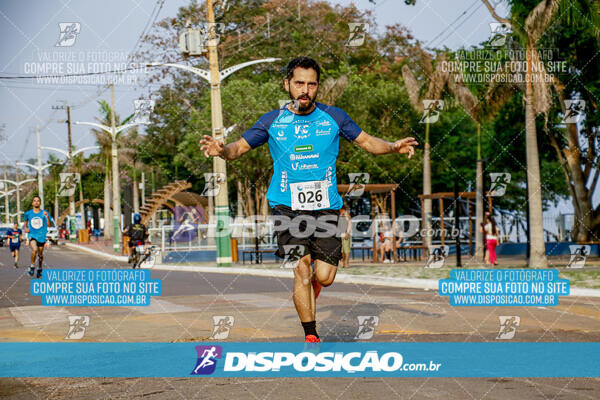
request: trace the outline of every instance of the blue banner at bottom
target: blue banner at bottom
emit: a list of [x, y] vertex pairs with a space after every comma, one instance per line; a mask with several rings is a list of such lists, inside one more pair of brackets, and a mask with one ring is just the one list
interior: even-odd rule
[[343, 342], [314, 344], [296, 343], [249, 343], [218, 342], [208, 343], [0, 343], [0, 377], [280, 377], [599, 377], [600, 343], [449, 343]]

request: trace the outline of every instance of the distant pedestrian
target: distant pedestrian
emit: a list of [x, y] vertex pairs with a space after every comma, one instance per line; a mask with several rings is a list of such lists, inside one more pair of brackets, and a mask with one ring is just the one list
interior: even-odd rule
[[498, 243], [498, 232], [496, 223], [494, 217], [490, 214], [491, 215], [486, 214], [484, 220], [483, 227], [479, 230], [485, 234], [486, 240], [486, 245], [489, 255], [489, 265], [492, 266], [498, 265], [497, 260], [495, 249]]
[[350, 260], [352, 242], [351, 235], [352, 225], [350, 212], [345, 204], [340, 210], [340, 214], [342, 233], [342, 253], [341, 266], [342, 268], [349, 267], [349, 258]]

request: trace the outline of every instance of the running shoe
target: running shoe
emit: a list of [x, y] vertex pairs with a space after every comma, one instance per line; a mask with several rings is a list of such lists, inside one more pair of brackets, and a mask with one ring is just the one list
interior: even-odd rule
[[321, 340], [314, 335], [306, 335], [305, 337], [305, 341], [304, 345], [303, 352], [309, 352], [315, 354], [315, 355], [320, 353], [321, 349], [321, 344], [322, 344]]
[[42, 269], [38, 269], [37, 271], [36, 278], [41, 278], [42, 276]]
[[314, 335], [310, 334], [305, 336], [305, 342], [308, 343], [319, 343], [321, 342], [320, 338], [318, 338]]
[[14, 263], [14, 267], [17, 268], [18, 268], [18, 264], [16, 260]]
[[35, 267], [34, 266], [30, 266], [28, 272], [29, 275], [32, 276], [33, 276], [35, 271]]

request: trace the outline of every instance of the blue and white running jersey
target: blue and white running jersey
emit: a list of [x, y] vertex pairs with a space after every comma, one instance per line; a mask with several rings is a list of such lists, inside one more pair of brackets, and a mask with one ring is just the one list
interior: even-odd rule
[[287, 110], [286, 106], [263, 115], [253, 127], [241, 135], [253, 149], [268, 142], [270, 151], [274, 164], [274, 169], [267, 195], [269, 206], [285, 205], [295, 209], [340, 209], [343, 203], [341, 197], [337, 191], [336, 162], [339, 151], [339, 136], [351, 141], [355, 140], [363, 130], [342, 110], [332, 106], [316, 103], [316, 108], [308, 115], [298, 115]]
[[[28, 226], [29, 230], [28, 237], [30, 239], [35, 239], [39, 243], [46, 243], [48, 223], [46, 216], [44, 214], [45, 210], [41, 210], [36, 213], [32, 209], [24, 213], [24, 221], [28, 222]], [[48, 217], [54, 225], [54, 221], [48, 212]]]

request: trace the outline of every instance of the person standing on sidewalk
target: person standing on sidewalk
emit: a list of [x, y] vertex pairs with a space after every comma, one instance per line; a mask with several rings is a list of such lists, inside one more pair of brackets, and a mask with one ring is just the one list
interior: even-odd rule
[[480, 231], [485, 234], [486, 240], [486, 245], [489, 257], [489, 265], [493, 266], [497, 265], [497, 258], [496, 254], [495, 249], [498, 243], [498, 233], [497, 226], [494, 219], [492, 215], [486, 213], [484, 220], [483, 226]]
[[345, 204], [340, 210], [340, 217], [344, 219], [342, 219], [342, 228], [344, 228], [342, 235], [342, 254], [341, 267], [345, 268], [349, 267], [349, 261], [351, 253], [351, 245], [352, 247], [351, 238], [351, 233], [352, 227], [351, 216], [348, 209]]

